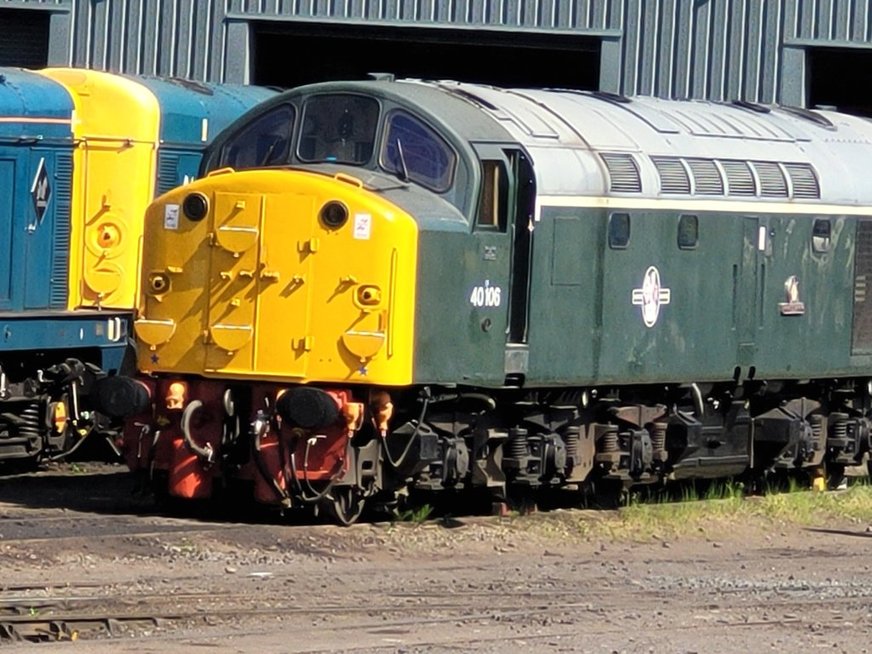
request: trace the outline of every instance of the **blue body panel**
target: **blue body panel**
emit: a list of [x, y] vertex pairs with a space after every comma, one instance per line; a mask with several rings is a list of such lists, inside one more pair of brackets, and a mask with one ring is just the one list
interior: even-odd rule
[[203, 149], [221, 131], [248, 109], [274, 95], [274, 91], [265, 88], [236, 85], [219, 85], [149, 77], [134, 77], [136, 81], [149, 89], [156, 97], [161, 108], [160, 149], [157, 185], [158, 195], [195, 178], [198, 172]]
[[71, 175], [73, 142], [70, 122], [73, 110], [72, 99], [61, 85], [42, 76], [18, 69], [0, 69], [0, 180], [0, 311], [46, 310], [65, 306], [69, 249]]
[[[31, 350], [42, 351], [52, 349], [79, 349], [98, 348], [116, 351], [112, 357], [117, 357], [119, 365], [127, 344], [129, 316], [124, 312], [31, 312], [26, 314], [0, 314], [0, 351], [24, 351]], [[104, 353], [104, 365], [108, 354]]]

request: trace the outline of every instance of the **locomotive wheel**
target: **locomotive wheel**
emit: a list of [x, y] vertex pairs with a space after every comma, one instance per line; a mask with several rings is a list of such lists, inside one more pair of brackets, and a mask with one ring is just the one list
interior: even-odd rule
[[359, 490], [351, 486], [344, 486], [333, 489], [331, 493], [332, 499], [325, 501], [325, 508], [328, 514], [339, 524], [343, 526], [349, 526], [355, 523], [361, 515], [365, 506], [365, 499]]

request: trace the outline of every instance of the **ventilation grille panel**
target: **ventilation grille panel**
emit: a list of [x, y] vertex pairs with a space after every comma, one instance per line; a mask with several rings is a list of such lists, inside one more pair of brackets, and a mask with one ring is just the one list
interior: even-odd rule
[[[649, 157], [659, 176], [660, 194], [667, 195], [817, 199], [821, 199], [821, 190], [816, 170], [811, 164], [802, 162], [753, 161], [653, 155]], [[632, 154], [618, 153], [599, 153], [608, 168], [611, 192], [640, 193], [642, 189], [640, 170], [637, 161]]]
[[687, 163], [690, 168], [693, 178], [694, 194], [711, 195], [724, 195], [724, 182], [717, 164], [713, 160], [699, 159], [686, 159]]
[[652, 157], [652, 160], [659, 173], [661, 192], [668, 194], [691, 194], [691, 189], [690, 180], [681, 159], [674, 157]]
[[179, 174], [179, 156], [161, 152], [159, 158], [157, 180], [157, 195], [161, 195], [175, 188], [180, 185]]
[[641, 193], [642, 189], [640, 173], [638, 165], [633, 156], [629, 154], [617, 153], [599, 153], [607, 167], [610, 180], [610, 191], [624, 193]]
[[73, 165], [72, 156], [68, 154], [58, 154], [55, 164], [55, 174], [52, 181], [54, 198], [56, 204], [53, 246], [53, 254], [51, 264], [50, 303], [51, 308], [58, 309], [67, 307], [71, 227], [71, 190]]
[[793, 192], [793, 197], [797, 198], [820, 199], [820, 189], [819, 182], [813, 167], [808, 164], [792, 163], [784, 164], [784, 168], [790, 178]]
[[752, 197], [757, 195], [757, 189], [754, 176], [747, 162], [741, 161], [722, 161], [721, 164], [727, 177], [728, 189], [728, 194], [732, 196], [750, 196]]
[[763, 197], [771, 197], [786, 198], [789, 196], [787, 182], [779, 164], [774, 162], [752, 162], [760, 183], [760, 192]]
[[869, 297], [867, 286], [872, 280], [872, 220], [862, 219], [857, 222], [857, 237], [855, 255], [854, 288], [854, 313], [852, 332], [852, 353], [867, 353], [872, 352], [872, 297]]

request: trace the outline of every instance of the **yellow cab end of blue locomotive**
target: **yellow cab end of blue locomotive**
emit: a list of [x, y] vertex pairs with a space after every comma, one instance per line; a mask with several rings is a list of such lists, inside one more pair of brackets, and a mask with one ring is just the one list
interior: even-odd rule
[[67, 68], [49, 68], [40, 72], [67, 87], [74, 103], [73, 136], [75, 140], [71, 231], [82, 236], [71, 239], [70, 266], [69, 308], [128, 308], [134, 306], [139, 282], [139, 253], [142, 236], [142, 215], [154, 196], [161, 111], [158, 100], [148, 88], [131, 79], [99, 71]]

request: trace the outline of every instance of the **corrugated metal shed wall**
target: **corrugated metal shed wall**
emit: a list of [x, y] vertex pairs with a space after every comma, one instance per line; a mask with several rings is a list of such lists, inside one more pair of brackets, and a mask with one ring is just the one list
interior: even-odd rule
[[665, 96], [798, 102], [804, 98], [803, 48], [812, 45], [868, 46], [872, 37], [872, 12], [869, 0], [0, 0], [0, 11], [4, 6], [54, 10], [52, 61], [126, 72], [169, 74], [218, 81], [246, 81], [248, 70], [251, 20], [331, 21], [334, 25], [340, 22], [473, 29], [574, 31], [603, 37], [602, 83], [604, 90]]

